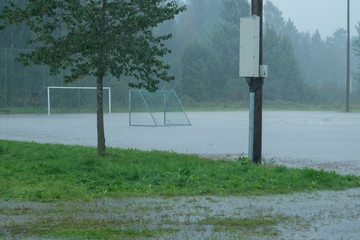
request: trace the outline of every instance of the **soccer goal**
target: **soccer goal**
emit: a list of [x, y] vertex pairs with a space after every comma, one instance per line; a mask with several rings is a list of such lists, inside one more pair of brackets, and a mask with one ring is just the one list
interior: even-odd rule
[[181, 126], [187, 126], [191, 125], [191, 124], [174, 90], [159, 90], [152, 93], [148, 91], [144, 90], [129, 90], [129, 126], [175, 126], [173, 125]]
[[[52, 112], [64, 112], [68, 113], [79, 112], [96, 112], [96, 87], [72, 87], [52, 86], [48, 86], [47, 89], [48, 115]], [[104, 91], [104, 106], [108, 106], [108, 109], [105, 108], [104, 111], [108, 111], [109, 114], [111, 114], [111, 87], [103, 87]]]

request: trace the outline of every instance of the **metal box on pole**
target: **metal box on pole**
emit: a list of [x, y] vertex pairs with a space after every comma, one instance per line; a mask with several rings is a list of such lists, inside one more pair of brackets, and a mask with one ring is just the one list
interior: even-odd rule
[[260, 17], [253, 15], [254, 16], [244, 18], [240, 18], [240, 54], [239, 73], [240, 77], [260, 77], [259, 69], [259, 58], [260, 54], [259, 50], [260, 34]]

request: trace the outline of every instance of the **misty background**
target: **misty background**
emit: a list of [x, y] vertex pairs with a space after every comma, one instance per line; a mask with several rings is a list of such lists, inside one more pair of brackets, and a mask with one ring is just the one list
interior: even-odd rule
[[[235, 107], [248, 107], [249, 89], [245, 79], [239, 78], [239, 18], [250, 16], [250, 5], [248, 0], [178, 0], [179, 4], [187, 4], [189, 9], [172, 20], [159, 25], [153, 32], [160, 34], [173, 32], [173, 38], [167, 42], [167, 46], [171, 49], [172, 53], [164, 57], [171, 66], [171, 74], [175, 76], [175, 80], [169, 83], [161, 83], [159, 89], [175, 90], [185, 108], [196, 107], [214, 107], [218, 108]], [[346, 29], [338, 28], [328, 36], [322, 36], [318, 30], [311, 32], [298, 30], [292, 18], [284, 17], [281, 10], [270, 1], [264, 1], [263, 63], [269, 66], [269, 74], [265, 80], [263, 92], [264, 106], [275, 108], [279, 106], [293, 107], [304, 106], [338, 107], [345, 105], [346, 65]], [[50, 77], [46, 66], [24, 66], [20, 63], [14, 61], [20, 52], [33, 48], [25, 42], [32, 38], [32, 33], [24, 26], [17, 27], [13, 26], [1, 32], [0, 39], [0, 109], [15, 108], [20, 112], [47, 112], [47, 86], [95, 86], [95, 79], [87, 78], [68, 85], [63, 84], [62, 74]], [[359, 32], [353, 32], [351, 44], [351, 106], [360, 106], [359, 60], [360, 48]], [[128, 109], [128, 79], [115, 79], [107, 76], [103, 86], [112, 87], [112, 111]], [[95, 91], [91, 94], [85, 91], [72, 92], [68, 90], [52, 94], [59, 106], [73, 107], [81, 102], [95, 106]], [[9, 1], [1, 0], [0, 8], [4, 7]], [[360, 26], [358, 21], [350, 27]]]
[[[298, 30], [302, 32], [309, 31], [312, 35], [317, 29], [323, 38], [330, 36], [339, 28], [347, 29], [347, 0], [273, 0], [270, 1], [282, 11], [283, 16], [286, 20], [291, 18]], [[354, 37], [357, 33], [355, 26], [360, 19], [360, 1], [356, 0], [350, 0], [350, 34]], [[269, 1], [269, 0], [264, 0], [264, 2]]]

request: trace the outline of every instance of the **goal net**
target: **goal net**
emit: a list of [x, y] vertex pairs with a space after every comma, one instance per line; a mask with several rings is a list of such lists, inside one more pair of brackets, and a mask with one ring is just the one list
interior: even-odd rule
[[[52, 113], [92, 113], [96, 112], [97, 108], [96, 99], [96, 87], [72, 87], [52, 86], [48, 86], [47, 89], [48, 115]], [[111, 114], [111, 87], [103, 87], [104, 112]]]
[[191, 125], [191, 124], [174, 90], [159, 90], [153, 93], [145, 90], [129, 90], [129, 126], [167, 126], [178, 125], [187, 126]]

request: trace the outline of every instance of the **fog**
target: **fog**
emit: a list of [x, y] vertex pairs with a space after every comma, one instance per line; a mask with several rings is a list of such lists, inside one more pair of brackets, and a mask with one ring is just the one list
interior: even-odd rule
[[[317, 30], [319, 30], [320, 34], [325, 38], [332, 35], [338, 28], [347, 28], [347, 0], [276, 0], [269, 0], [282, 11], [285, 20], [290, 18], [294, 21], [295, 25], [299, 31], [313, 33]], [[356, 36], [357, 34], [355, 26], [360, 20], [360, 1], [356, 0], [350, 0], [350, 31], [352, 36]]]
[[[264, 107], [275, 109], [283, 107], [287, 109], [314, 106], [320, 109], [340, 109], [345, 103], [346, 61], [346, 1], [296, 1], [274, 0], [264, 2], [263, 62], [270, 68], [263, 89]], [[154, 35], [163, 35], [171, 32], [173, 37], [165, 43], [172, 52], [164, 57], [164, 61], [171, 65], [170, 74], [176, 78], [169, 83], [161, 83], [158, 88], [176, 91], [185, 109], [191, 107], [221, 109], [225, 108], [244, 109], [248, 107], [249, 89], [245, 79], [239, 78], [239, 18], [250, 16], [250, 6], [248, 0], [178, 0], [179, 4], [188, 4], [187, 11], [178, 15], [175, 20], [165, 22], [153, 29]], [[26, 67], [14, 60], [22, 50], [33, 47], [25, 42], [31, 37], [31, 33], [24, 25], [17, 28], [12, 27], [2, 31], [0, 45], [0, 108], [15, 108], [21, 112], [47, 112], [47, 86], [64, 86], [63, 77], [66, 71], [57, 76], [50, 76], [47, 68], [33, 65]], [[95, 110], [93, 93], [60, 92], [52, 92], [54, 108], [62, 108], [61, 113], [73, 108], [80, 111], [91, 108], [83, 104], [92, 104]], [[126, 111], [128, 104], [128, 78], [116, 79], [110, 75], [105, 79], [104, 86], [112, 88], [112, 103], [113, 111]], [[351, 105], [356, 106], [360, 105], [359, 62], [355, 50], [360, 48], [359, 35], [352, 30], [351, 65]], [[86, 78], [66, 86], [95, 86], [95, 79]], [[359, 1], [352, 1], [352, 27], [356, 24]], [[0, 1], [0, 7], [4, 6], [7, 1]], [[313, 9], [322, 9], [321, 14]]]

